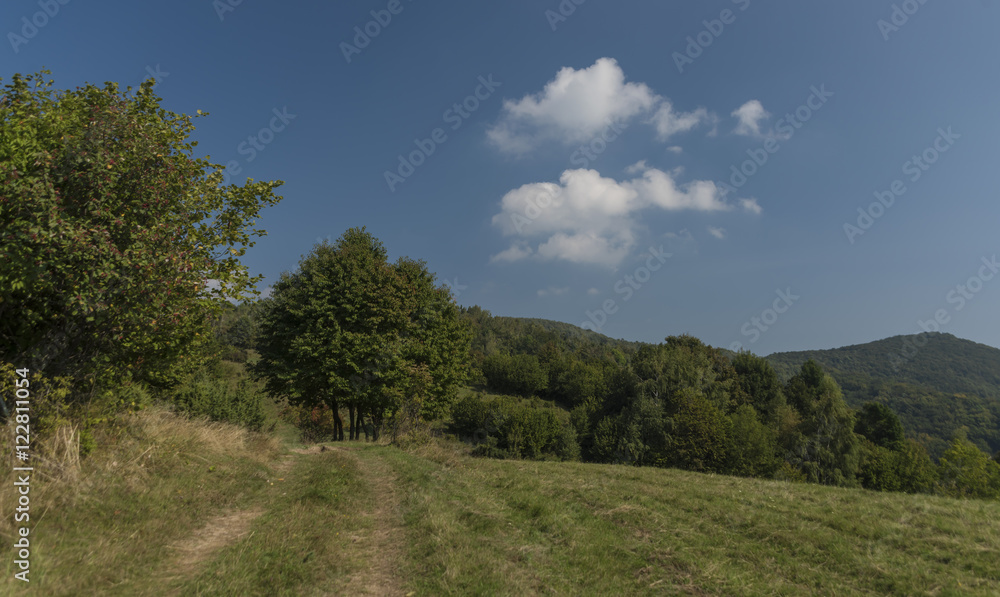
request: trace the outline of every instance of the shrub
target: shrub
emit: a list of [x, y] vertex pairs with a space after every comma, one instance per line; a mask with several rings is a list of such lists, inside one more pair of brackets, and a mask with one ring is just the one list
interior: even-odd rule
[[567, 417], [559, 417], [556, 409], [532, 404], [505, 397], [491, 398], [472, 395], [462, 399], [452, 407], [453, 431], [463, 438], [478, 444], [474, 454], [483, 456], [539, 459], [551, 457], [567, 460], [578, 460], [580, 452], [575, 430]]
[[297, 427], [301, 435], [301, 440], [305, 443], [314, 443], [328, 440], [334, 438], [334, 422], [331, 408], [325, 405], [311, 408], [289, 404], [280, 413], [281, 418]]
[[184, 384], [174, 394], [174, 403], [179, 411], [195, 416], [205, 416], [214, 421], [234, 423], [259, 432], [265, 420], [262, 396], [250, 382], [242, 380], [233, 385], [219, 380], [199, 380]]

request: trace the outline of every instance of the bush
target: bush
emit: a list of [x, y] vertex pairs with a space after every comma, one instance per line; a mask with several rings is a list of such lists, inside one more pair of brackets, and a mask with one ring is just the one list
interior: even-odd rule
[[495, 354], [485, 358], [482, 367], [482, 371], [489, 387], [497, 391], [526, 396], [536, 395], [545, 390], [548, 384], [548, 377], [536, 356], [524, 354], [511, 355]]
[[297, 427], [301, 435], [301, 440], [305, 443], [312, 443], [330, 440], [334, 437], [334, 428], [333, 411], [326, 405], [310, 408], [294, 405], [287, 405], [280, 413], [281, 418]]
[[179, 411], [195, 416], [205, 416], [214, 421], [234, 423], [258, 432], [263, 426], [265, 419], [262, 396], [250, 382], [242, 379], [233, 386], [221, 380], [200, 380], [185, 384], [175, 391], [173, 401]]
[[550, 457], [566, 460], [575, 460], [579, 458], [580, 451], [575, 432], [567, 417], [559, 418], [556, 409], [517, 401], [510, 398], [489, 398], [482, 396], [471, 395], [459, 401], [452, 407], [453, 431], [463, 438], [477, 444], [474, 454], [482, 456], [539, 459]]

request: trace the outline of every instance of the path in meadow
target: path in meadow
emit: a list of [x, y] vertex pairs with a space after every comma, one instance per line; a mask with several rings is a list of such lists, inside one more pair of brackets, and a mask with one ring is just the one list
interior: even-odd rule
[[376, 458], [362, 458], [358, 456], [358, 448], [348, 447], [334, 447], [339, 451], [356, 461], [365, 481], [369, 486], [371, 498], [371, 527], [351, 538], [366, 565], [347, 582], [351, 594], [372, 595], [391, 597], [404, 595], [402, 579], [405, 539], [404, 524], [399, 493], [397, 487], [397, 478], [391, 466]]

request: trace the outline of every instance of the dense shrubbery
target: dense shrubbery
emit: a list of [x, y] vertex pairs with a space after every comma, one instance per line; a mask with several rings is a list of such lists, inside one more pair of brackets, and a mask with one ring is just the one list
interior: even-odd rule
[[[855, 411], [847, 403], [838, 383], [814, 361], [807, 361], [783, 384], [768, 360], [746, 353], [734, 354], [707, 346], [691, 336], [669, 337], [664, 345], [636, 345], [592, 336], [555, 322], [490, 317], [487, 312], [472, 307], [463, 314], [475, 324], [473, 346], [485, 386], [493, 391], [549, 399], [569, 410], [571, 424], [582, 458], [589, 461], [684, 468], [688, 470], [794, 480], [886, 491], [935, 492], [958, 496], [992, 497], [1000, 480], [996, 462], [967, 439], [957, 443], [918, 434], [922, 442], [906, 437], [901, 419], [880, 397]], [[510, 415], [514, 401], [469, 397], [452, 410], [457, 431], [478, 443], [478, 453], [497, 456], [537, 457], [537, 436], [522, 430], [546, 427], [526, 414]], [[959, 408], [963, 403], [938, 401], [941, 413], [947, 412], [951, 422], [990, 420], [989, 413], [970, 414]], [[940, 447], [941, 465], [935, 465], [926, 447]], [[978, 430], [977, 439], [994, 432]]]
[[249, 379], [237, 372], [231, 372], [227, 375], [226, 368], [237, 367], [235, 363], [223, 363], [213, 368], [204, 369], [173, 391], [173, 401], [178, 411], [194, 416], [205, 416], [214, 421], [234, 423], [258, 431], [262, 428], [266, 417], [264, 410], [264, 396]]
[[580, 457], [575, 431], [564, 413], [554, 408], [537, 405], [509, 397], [488, 397], [481, 395], [469, 395], [456, 403], [452, 408], [453, 430], [460, 436], [477, 444], [476, 453], [486, 456], [532, 459], [555, 458], [574, 461]]

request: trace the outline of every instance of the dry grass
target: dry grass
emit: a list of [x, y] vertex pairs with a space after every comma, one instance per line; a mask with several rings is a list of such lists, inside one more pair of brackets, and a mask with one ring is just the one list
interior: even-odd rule
[[[185, 418], [159, 406], [126, 417], [94, 434], [99, 446], [90, 457], [80, 460], [78, 431], [72, 426], [61, 426], [44, 438], [33, 438], [31, 492], [32, 586], [49, 594], [85, 594], [108, 583], [127, 584], [145, 569], [153, 568], [166, 546], [192, 532], [204, 520], [226, 509], [240, 506], [265, 484], [269, 463], [274, 461], [280, 448], [276, 439], [231, 425]], [[13, 513], [16, 502], [12, 462], [0, 472], [0, 541], [11, 546], [16, 530]], [[13, 428], [5, 430], [0, 442], [6, 461], [12, 459]], [[15, 587], [9, 548], [1, 548], [9, 569], [0, 586]]]

